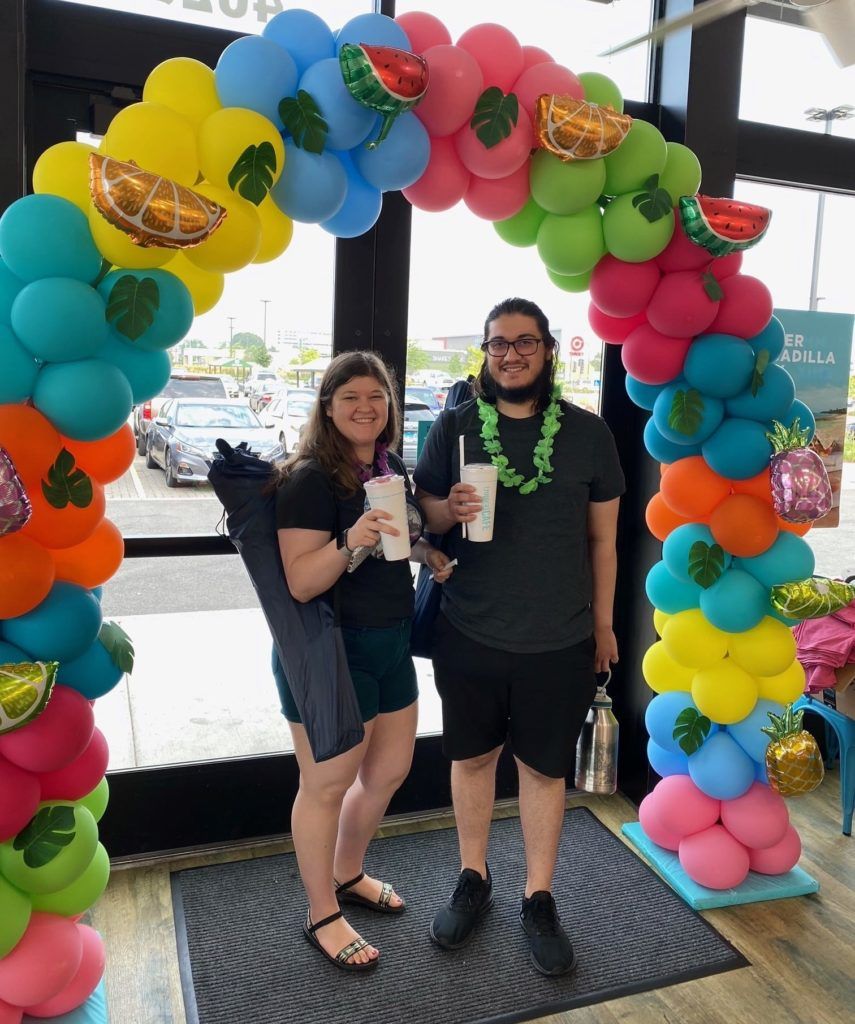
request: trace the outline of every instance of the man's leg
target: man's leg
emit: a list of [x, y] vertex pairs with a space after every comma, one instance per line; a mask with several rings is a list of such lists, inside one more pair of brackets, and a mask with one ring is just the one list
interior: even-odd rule
[[452, 762], [451, 775], [452, 796], [461, 857], [461, 870], [468, 869], [474, 870], [483, 878], [487, 877], [486, 856], [495, 795], [496, 766], [502, 747], [498, 747], [484, 755]]
[[524, 838], [527, 872], [525, 895], [527, 899], [536, 891], [551, 891], [553, 874], [557, 857], [565, 807], [565, 779], [544, 776], [516, 758], [519, 775], [520, 818]]

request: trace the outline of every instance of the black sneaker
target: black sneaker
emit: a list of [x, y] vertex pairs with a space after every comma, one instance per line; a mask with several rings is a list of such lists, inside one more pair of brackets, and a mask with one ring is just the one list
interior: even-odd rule
[[557, 976], [565, 974], [575, 967], [576, 959], [572, 945], [566, 933], [561, 925], [555, 902], [550, 892], [537, 890], [530, 898], [523, 898], [520, 915], [520, 922], [530, 941], [531, 960], [537, 970], [547, 976]]
[[491, 874], [488, 866], [486, 880], [474, 869], [464, 869], [460, 875], [454, 891], [447, 903], [437, 912], [430, 927], [430, 938], [441, 948], [451, 950], [461, 948], [469, 942], [474, 934], [477, 923], [490, 909], [493, 903]]

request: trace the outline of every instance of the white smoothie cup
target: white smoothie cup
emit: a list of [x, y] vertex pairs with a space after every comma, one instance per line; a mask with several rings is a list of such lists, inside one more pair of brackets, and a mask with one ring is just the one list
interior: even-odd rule
[[473, 486], [482, 504], [481, 509], [476, 520], [467, 523], [468, 540], [475, 542], [487, 542], [492, 540], [494, 523], [498, 475], [498, 470], [494, 465], [487, 463], [469, 463], [461, 467], [460, 476], [461, 482]]
[[411, 551], [406, 505], [405, 481], [402, 476], [391, 474], [373, 478], [365, 482], [364, 486], [369, 505], [372, 510], [382, 510], [389, 513], [392, 518], [381, 521], [395, 527], [399, 532], [398, 537], [381, 532], [380, 536], [384, 558], [388, 561], [409, 559]]

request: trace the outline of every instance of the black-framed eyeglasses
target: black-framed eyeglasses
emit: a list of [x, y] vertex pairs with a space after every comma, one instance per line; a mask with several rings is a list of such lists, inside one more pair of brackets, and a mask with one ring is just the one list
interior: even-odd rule
[[543, 339], [534, 336], [524, 335], [512, 341], [501, 338], [493, 338], [481, 344], [481, 349], [492, 356], [501, 357], [507, 354], [509, 347], [513, 346], [517, 354], [524, 356], [534, 354]]

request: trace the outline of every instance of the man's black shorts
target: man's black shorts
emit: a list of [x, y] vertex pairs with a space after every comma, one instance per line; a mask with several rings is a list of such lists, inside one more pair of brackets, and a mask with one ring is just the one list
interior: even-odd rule
[[433, 659], [436, 688], [443, 702], [443, 751], [450, 760], [464, 760], [488, 753], [509, 739], [512, 752], [525, 764], [547, 777], [562, 778], [574, 768], [577, 738], [596, 692], [594, 665], [595, 646], [593, 636], [569, 648], [543, 653], [513, 653], [492, 648], [466, 637], [441, 614], [437, 618]]

